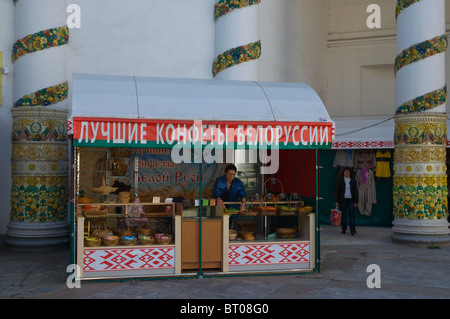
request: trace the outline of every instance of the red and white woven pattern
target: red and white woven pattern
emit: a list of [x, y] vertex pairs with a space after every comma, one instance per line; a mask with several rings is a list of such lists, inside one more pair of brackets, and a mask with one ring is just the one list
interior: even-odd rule
[[281, 243], [279, 244], [237, 244], [229, 245], [229, 266], [265, 265], [284, 264], [309, 263], [310, 253], [309, 255], [310, 243]]
[[84, 250], [84, 262], [83, 269], [85, 272], [106, 271], [140, 270], [174, 268], [174, 257], [175, 247], [153, 247], [151, 248], [99, 249], [88, 249]]
[[333, 142], [332, 147], [334, 149], [366, 149], [387, 148], [394, 148], [394, 141], [384, 141], [380, 140], [376, 141], [366, 141], [363, 140], [359, 141], [349, 141], [337, 142]]

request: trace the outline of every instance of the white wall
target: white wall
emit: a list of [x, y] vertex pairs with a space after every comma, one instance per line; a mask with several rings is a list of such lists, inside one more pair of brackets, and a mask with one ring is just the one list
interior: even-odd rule
[[211, 73], [214, 50], [214, 0], [135, 0], [131, 1], [115, 0], [79, 0], [71, 2], [79, 4], [81, 11], [81, 29], [71, 29], [70, 36], [68, 67], [69, 79], [73, 73], [93, 73], [125, 75], [196, 78], [213, 78]]
[[262, 44], [262, 53], [259, 64], [260, 68], [259, 72], [260, 80], [265, 81], [300, 82], [310, 85], [319, 95], [323, 99], [325, 95], [326, 65], [325, 66], [328, 15], [327, 8], [327, 0], [263, 0], [260, 9], [260, 32]]
[[0, 107], [0, 198], [0, 234], [6, 234], [6, 226], [9, 220], [11, 205], [11, 140], [12, 122], [11, 109], [13, 101], [13, 66], [11, 60], [11, 51], [14, 41], [14, 8], [13, 1], [9, 0], [0, 0], [0, 52], [3, 52], [3, 67], [9, 68], [9, 75], [2, 75], [2, 95]]
[[[324, 101], [331, 116], [393, 115], [395, 111], [395, 78], [393, 69], [396, 55], [396, 33], [395, 9], [396, 1], [388, 0], [328, 0], [329, 10], [328, 45], [326, 62], [327, 78], [327, 90]], [[366, 22], [369, 13], [365, 12], [369, 4], [378, 4], [381, 9], [381, 29], [368, 29]], [[450, 14], [450, 5], [446, 5], [447, 30], [449, 30]], [[446, 68], [447, 80], [450, 73], [449, 54], [446, 54]]]
[[[122, 0], [78, 0], [69, 2], [79, 4], [81, 8], [82, 25], [81, 29], [71, 29], [69, 46], [68, 73], [91, 73], [200, 78], [212, 78], [212, 63], [215, 57], [214, 50], [214, 42], [215, 38], [213, 12], [216, 0], [135, 0], [124, 5]], [[260, 62], [259, 79], [263, 81], [291, 81], [308, 83], [318, 90], [323, 90], [325, 77], [325, 53], [327, 33], [327, 0], [263, 0], [259, 7], [259, 28], [263, 47]]]
[[[394, 113], [395, 105], [395, 79], [393, 70], [395, 57], [396, 26], [395, 21], [395, 1], [387, 0], [329, 0], [329, 9], [328, 44], [326, 64], [327, 72], [327, 91], [325, 97], [325, 103], [331, 116], [385, 115]], [[381, 9], [381, 29], [369, 29], [366, 22], [370, 14], [365, 11], [370, 4], [378, 4]]]

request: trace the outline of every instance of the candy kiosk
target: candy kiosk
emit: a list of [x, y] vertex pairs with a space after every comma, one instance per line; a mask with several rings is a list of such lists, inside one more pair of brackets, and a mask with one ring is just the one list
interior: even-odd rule
[[[77, 265], [76, 278], [85, 280], [129, 278], [194, 277], [245, 274], [317, 272], [320, 258], [317, 212], [318, 204], [318, 149], [330, 149], [334, 133], [334, 125], [319, 97], [309, 86], [297, 83], [256, 82], [155, 78], [124, 76], [75, 74], [73, 78], [72, 109], [68, 122], [72, 163], [71, 180], [71, 262]], [[243, 169], [241, 178], [247, 190], [247, 201], [244, 209], [236, 209], [237, 202], [225, 202], [213, 196], [214, 180], [224, 174], [224, 166], [237, 162], [237, 152], [245, 155], [245, 162], [255, 168], [252, 175]], [[312, 195], [305, 202], [305, 188]]]

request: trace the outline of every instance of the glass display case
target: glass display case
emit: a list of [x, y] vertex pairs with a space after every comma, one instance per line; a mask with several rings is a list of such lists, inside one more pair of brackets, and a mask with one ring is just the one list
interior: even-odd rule
[[247, 207], [247, 211], [238, 213], [224, 211], [229, 219], [228, 239], [227, 272], [266, 271], [296, 269], [309, 269], [314, 266], [315, 260], [314, 256], [315, 246], [314, 236], [315, 228], [315, 215], [314, 208], [309, 206], [303, 206], [303, 202], [299, 201], [291, 202], [263, 202]]
[[[175, 203], [136, 203], [118, 204], [90, 203], [88, 204], [77, 204], [77, 264], [82, 265], [80, 277], [85, 278], [119, 277], [158, 275], [172, 275], [181, 272], [177, 263], [177, 255], [180, 251], [180, 216], [175, 216]], [[135, 214], [137, 208], [143, 211], [144, 207], [158, 208], [161, 212]]]
[[[217, 274], [224, 274], [293, 271], [309, 271], [315, 268], [315, 226], [316, 216], [314, 207], [305, 206], [298, 196], [283, 197], [283, 194], [258, 196], [255, 187], [244, 212], [232, 208], [236, 203], [225, 203], [213, 198], [198, 198], [194, 191], [192, 197], [172, 198], [169, 191], [164, 196], [152, 191], [153, 182], [146, 183], [150, 176], [139, 169], [143, 166], [149, 169], [157, 165], [171, 165], [168, 161], [152, 162], [139, 159], [139, 151], [127, 149], [80, 147], [74, 149], [74, 172], [73, 176], [75, 261], [80, 267], [79, 279], [93, 279], [186, 276], [198, 275], [205, 271]], [[145, 180], [148, 196], [139, 189], [139, 183]], [[185, 173], [176, 168], [173, 175]], [[170, 186], [162, 190], [170, 190]]]
[[75, 179], [74, 188], [76, 196], [75, 201], [76, 257], [77, 263], [80, 267], [80, 278], [103, 278], [147, 276], [156, 275], [172, 275], [180, 272], [177, 255], [180, 251], [180, 216], [175, 216], [175, 202], [160, 202], [159, 197], [153, 197], [152, 202], [140, 201], [138, 196], [138, 187], [136, 181], [138, 175], [137, 158], [129, 149], [91, 148], [78, 148], [75, 155]]

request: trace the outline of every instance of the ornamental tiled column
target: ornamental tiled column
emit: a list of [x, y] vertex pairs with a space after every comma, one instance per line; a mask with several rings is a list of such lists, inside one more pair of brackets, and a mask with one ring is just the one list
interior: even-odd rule
[[12, 111], [13, 121], [12, 144], [12, 166], [11, 211], [5, 243], [10, 246], [25, 248], [65, 246], [69, 243], [69, 226], [67, 217], [68, 185], [68, 152], [66, 128], [67, 116], [67, 101], [68, 89], [66, 67], [66, 45], [69, 37], [66, 22], [66, 2], [58, 0], [37, 1], [33, 0], [21, 0], [15, 2], [15, 35], [16, 41], [12, 49], [12, 60], [14, 64], [14, 103]]
[[445, 0], [398, 0], [396, 9], [397, 25], [397, 57], [395, 63], [396, 85], [396, 108], [394, 141], [395, 145], [394, 160], [394, 176], [393, 199], [394, 215], [392, 240], [401, 242], [420, 245], [447, 245], [450, 241], [447, 217], [448, 212], [447, 193], [446, 151], [447, 137], [447, 118], [446, 109], [447, 87], [445, 81], [445, 52], [447, 48], [447, 37], [445, 33]]
[[258, 11], [261, 0], [218, 0], [215, 6], [214, 18], [215, 20], [215, 54], [216, 58], [213, 63], [213, 75], [216, 79], [239, 80], [244, 80], [253, 81], [258, 80], [258, 60], [261, 54], [261, 42], [259, 38], [258, 21]]

